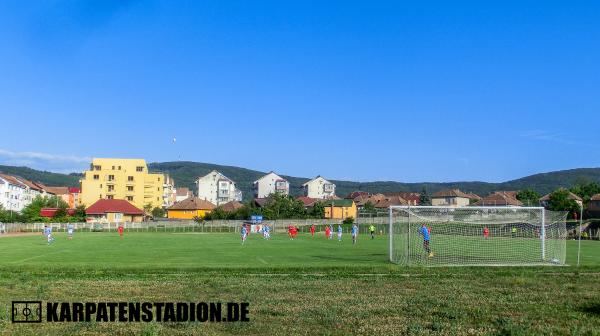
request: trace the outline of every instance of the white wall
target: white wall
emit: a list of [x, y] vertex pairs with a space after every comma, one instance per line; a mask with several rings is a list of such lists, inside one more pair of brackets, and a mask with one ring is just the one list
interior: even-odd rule
[[200, 178], [196, 181], [198, 189], [198, 193], [197, 194], [200, 199], [206, 200], [218, 206], [234, 200], [241, 200], [241, 191], [237, 190], [233, 181], [216, 171], [212, 171], [212, 172]]
[[[278, 175], [272, 172], [262, 177], [258, 180], [254, 182], [254, 189], [255, 197], [260, 198], [266, 198], [271, 194], [276, 192], [280, 192], [281, 194], [288, 195], [289, 193], [289, 182]], [[278, 182], [284, 183], [284, 189], [277, 189], [276, 187]]]
[[26, 198], [31, 197], [29, 196], [26, 197], [26, 188], [13, 184], [4, 179], [0, 178], [3, 181], [0, 184], [0, 202], [5, 210], [10, 210], [19, 212], [27, 205], [32, 201], [26, 202]]
[[[312, 198], [319, 199], [323, 199], [335, 196], [335, 185], [327, 180], [320, 176], [304, 184], [304, 192], [305, 196]], [[326, 191], [326, 186], [330, 186], [330, 190]]]

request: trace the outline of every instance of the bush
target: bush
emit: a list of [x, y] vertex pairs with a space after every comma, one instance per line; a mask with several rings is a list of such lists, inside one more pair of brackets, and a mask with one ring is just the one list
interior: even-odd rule
[[342, 223], [344, 224], [351, 225], [354, 223], [354, 218], [352, 217], [348, 217], [344, 219]]

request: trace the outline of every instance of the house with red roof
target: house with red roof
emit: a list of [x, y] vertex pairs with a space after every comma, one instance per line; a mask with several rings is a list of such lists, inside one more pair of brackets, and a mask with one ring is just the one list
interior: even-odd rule
[[88, 218], [88, 221], [97, 222], [141, 222], [144, 217], [144, 212], [126, 200], [116, 199], [100, 199], [86, 209], [86, 214]]

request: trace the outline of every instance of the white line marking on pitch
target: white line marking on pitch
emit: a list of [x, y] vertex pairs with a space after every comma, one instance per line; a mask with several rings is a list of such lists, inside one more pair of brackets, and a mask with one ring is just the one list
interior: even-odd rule
[[45, 257], [51, 254], [55, 254], [60, 253], [65, 251], [60, 250], [62, 251], [57, 251], [43, 254], [27, 258], [20, 260], [10, 262], [13, 263], [20, 263], [26, 261], [27, 261], [38, 258]]
[[258, 256], [257, 255], [257, 260], [266, 265], [268, 264], [265, 260]]

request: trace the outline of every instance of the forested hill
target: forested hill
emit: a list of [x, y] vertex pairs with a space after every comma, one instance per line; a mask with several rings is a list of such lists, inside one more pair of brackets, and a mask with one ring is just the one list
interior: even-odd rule
[[49, 186], [68, 186], [75, 187], [79, 186], [79, 181], [80, 177], [76, 174], [63, 174], [37, 170], [26, 167], [21, 167], [0, 165], [0, 172], [6, 174], [18, 176], [33, 181], [38, 181]]
[[[337, 194], [342, 196], [352, 191], [384, 192], [405, 191], [419, 192], [425, 187], [430, 194], [443, 189], [458, 188], [464, 191], [484, 195], [497, 190], [516, 190], [531, 188], [543, 195], [560, 187], [569, 187], [579, 182], [594, 181], [600, 183], [600, 168], [580, 168], [574, 169], [537, 174], [501, 183], [473, 182], [454, 182], [442, 183], [436, 182], [406, 183], [391, 181], [361, 182], [330, 180], [336, 184]], [[162, 163], [150, 163], [150, 170], [168, 173], [175, 179], [177, 186], [186, 186], [194, 190], [194, 182], [198, 176], [202, 176], [214, 169], [219, 171], [236, 182], [237, 186], [244, 192], [244, 199], [251, 197], [252, 183], [266, 173], [250, 169], [197, 162], [166, 162]], [[296, 177], [281, 175], [290, 181], [292, 195], [300, 195], [301, 187], [309, 178], [305, 177]]]
[[[330, 180], [337, 185], [337, 194], [343, 196], [352, 191], [385, 192], [408, 191], [420, 192], [425, 186], [429, 194], [443, 189], [458, 188], [464, 191], [484, 195], [497, 190], [516, 190], [531, 188], [541, 194], [550, 192], [560, 187], [569, 187], [579, 182], [585, 182], [594, 181], [600, 184], [600, 168], [580, 168], [574, 169], [542, 173], [500, 183], [475, 182], [456, 182], [440, 183], [436, 182], [408, 183], [389, 181], [367, 182], [361, 182]], [[217, 170], [235, 181], [238, 187], [243, 191], [245, 200], [252, 197], [252, 182], [267, 173], [244, 168], [205, 163], [183, 161], [177, 162], [149, 163], [150, 171], [169, 173], [178, 187], [183, 186], [195, 190], [194, 182], [198, 176], [202, 176], [213, 170]], [[20, 176], [27, 179], [41, 182], [50, 186], [79, 186], [79, 172], [72, 174], [63, 174], [36, 170], [26, 167], [0, 166], [0, 172]], [[282, 175], [290, 182], [292, 195], [299, 195], [301, 191], [301, 185], [307, 181], [309, 177], [295, 177]]]

